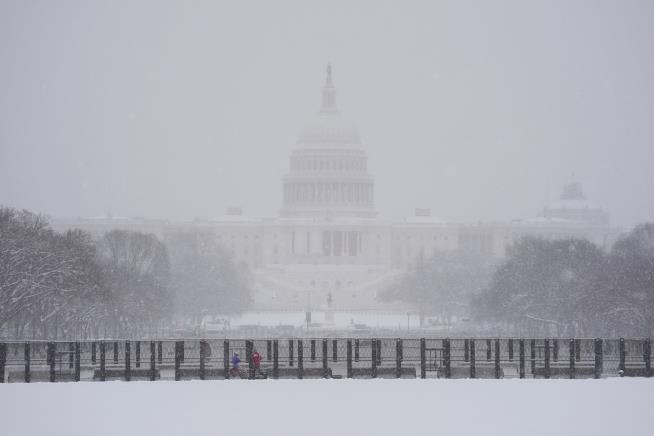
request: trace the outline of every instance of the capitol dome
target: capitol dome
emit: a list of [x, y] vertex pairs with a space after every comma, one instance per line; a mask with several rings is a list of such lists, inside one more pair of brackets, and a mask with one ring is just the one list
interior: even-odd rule
[[301, 130], [298, 140], [298, 144], [311, 147], [336, 146], [361, 146], [361, 142], [358, 130], [354, 123], [344, 118], [339, 114], [335, 112], [321, 112]]
[[280, 214], [285, 217], [327, 217], [370, 218], [376, 215], [374, 208], [374, 181], [367, 171], [367, 157], [356, 126], [338, 113], [335, 102], [336, 90], [333, 84], [331, 68], [328, 64], [326, 80], [322, 90], [322, 103], [319, 113], [301, 130], [296, 147], [290, 154], [290, 172], [283, 178], [283, 205]]

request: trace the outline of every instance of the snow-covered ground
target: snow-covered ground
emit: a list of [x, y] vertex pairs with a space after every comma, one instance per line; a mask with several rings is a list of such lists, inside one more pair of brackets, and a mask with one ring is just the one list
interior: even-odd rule
[[348, 435], [394, 436], [433, 435], [498, 435], [503, 436], [532, 435], [608, 435], [650, 436], [654, 434], [654, 421], [651, 410], [654, 388], [654, 379], [550, 380], [418, 380], [248, 380], [175, 382], [35, 383], [0, 384], [0, 421], [3, 434], [15, 436], [46, 434], [50, 436], [154, 435], [158, 436], [269, 435], [297, 436]]

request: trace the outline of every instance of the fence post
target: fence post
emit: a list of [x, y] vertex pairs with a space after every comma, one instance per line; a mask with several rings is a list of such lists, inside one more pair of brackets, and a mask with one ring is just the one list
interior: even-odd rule
[[357, 337], [357, 339], [355, 339], [355, 351], [354, 358], [355, 362], [359, 362], [360, 358], [360, 341]]
[[646, 373], [646, 377], [651, 377], [651, 341], [649, 338], [645, 340], [643, 350]]
[[301, 339], [297, 341], [297, 347], [298, 369], [298, 379], [303, 379], [303, 369], [304, 371], [303, 364], [303, 342]]
[[594, 378], [599, 379], [602, 373], [603, 359], [603, 344], [602, 339], [596, 338], [594, 342], [595, 362], [594, 374]]
[[272, 361], [272, 341], [267, 339], [266, 352], [267, 361]]
[[141, 343], [140, 341], [136, 341], [135, 344], [135, 366], [136, 368], [140, 368], [141, 360]]
[[547, 379], [551, 378], [550, 377], [550, 343], [549, 339], [544, 339], [544, 377]]
[[7, 351], [7, 347], [6, 343], [0, 343], [0, 383], [4, 383], [5, 381], [5, 370]]
[[470, 378], [474, 379], [475, 377], [476, 379], [476, 351], [475, 340], [471, 338], [470, 343]]
[[333, 362], [336, 362], [337, 360], [338, 355], [337, 348], [337, 344], [338, 340], [336, 339], [335, 338], [332, 342], [332, 358]]
[[157, 359], [159, 364], [162, 364], [163, 362], [163, 348], [162, 341], [158, 341], [157, 346]]
[[[255, 377], [255, 373], [253, 359], [253, 341], [249, 340], [246, 340], [246, 360], [248, 364], [248, 379], [252, 381]], [[289, 348], [291, 345], [291, 341], [289, 341]]]
[[576, 362], [580, 362], [581, 360], [581, 340], [579, 339], [575, 339], [575, 358]]
[[97, 344], [94, 340], [91, 345], [91, 361], [92, 365], [95, 365], [96, 363], [96, 351], [97, 347], [96, 346]]
[[470, 357], [469, 350], [470, 343], [469, 339], [465, 339], [464, 342], [464, 360], [465, 362], [469, 362]]
[[426, 377], [426, 343], [425, 338], [421, 338], [420, 341], [420, 377], [423, 379], [427, 378]]
[[177, 381], [181, 380], [181, 374], [180, 370], [181, 360], [181, 341], [176, 341], [175, 344], [175, 352], [174, 373], [174, 377], [175, 381]]
[[114, 364], [118, 364], [118, 357], [119, 353], [118, 348], [118, 342], [116, 341], [114, 341], [113, 346], [113, 356]]
[[443, 354], [444, 360], [445, 378], [450, 378], [451, 376], [451, 350], [450, 346], [451, 346], [449, 337], [443, 340]]
[[486, 341], [486, 360], [489, 361], [490, 361], [492, 357], [491, 350], [491, 341], [492, 340], [488, 339]]
[[229, 379], [230, 377], [230, 344], [228, 340], [225, 340], [223, 344], [223, 359], [224, 379]]
[[131, 378], [131, 345], [129, 341], [125, 341], [125, 380], [130, 382]]
[[575, 340], [570, 338], [569, 343], [569, 378], [573, 380], [576, 376], [575, 371], [576, 373], [575, 362]]
[[554, 362], [557, 362], [558, 360], [559, 350], [559, 346], [558, 339], [553, 339], [552, 346], [552, 358]]
[[276, 379], [279, 377], [279, 357], [278, 340], [274, 340], [273, 343], [273, 378]]
[[508, 339], [508, 346], [509, 360], [512, 361], [514, 357], [514, 343], [513, 339]]
[[100, 380], [105, 382], [106, 378], [106, 345], [105, 341], [101, 341], [100, 344]]
[[75, 382], [79, 382], [81, 377], [80, 378], [81, 372], [81, 346], [80, 342], [76, 342], [74, 345], [75, 360], [74, 377]]
[[55, 342], [47, 342], [47, 353], [46, 351], [47, 358], [47, 363], [49, 366], [49, 382], [55, 382], [56, 373], [55, 370]]
[[495, 379], [499, 379], [501, 375], [500, 356], [500, 341], [499, 339], [495, 339], [494, 347], [495, 349], [495, 362], [494, 360], [495, 366]]
[[294, 366], [294, 351], [293, 340], [289, 340], [288, 343], [288, 347], [289, 349], [288, 354], [289, 362], [289, 366], [292, 367]]
[[154, 381], [156, 378], [156, 348], [155, 341], [150, 341], [150, 381]]
[[524, 339], [520, 339], [518, 346], [521, 349], [518, 351], [520, 354], [520, 378], [525, 378], [525, 341]]
[[396, 340], [396, 378], [401, 378], [401, 360], [402, 362], [401, 352], [402, 340], [398, 338]]
[[372, 378], [376, 378], [377, 376], [377, 370], [378, 358], [377, 353], [379, 352], [378, 347], [378, 342], [375, 338], [371, 342], [371, 351], [372, 359], [371, 374]]
[[323, 338], [322, 343], [322, 362], [323, 374], [323, 378], [329, 378], [328, 371], [327, 361], [328, 357], [328, 347], [327, 340]]
[[347, 343], [347, 353], [346, 351], [347, 357], [347, 370], [346, 377], [348, 378], [352, 378], [353, 374], [352, 367], [352, 340], [348, 338]]
[[310, 357], [312, 362], [315, 361], [316, 357], [316, 344], [314, 339], [313, 338], [310, 342]]
[[531, 338], [530, 343], [530, 360], [531, 360], [530, 364], [532, 377], [536, 378], [535, 377], [536, 357], [535, 340]]
[[207, 343], [205, 340], [201, 340], [199, 344], [200, 359], [199, 366], [200, 364], [199, 375], [201, 380], [205, 380], [205, 364]]
[[623, 377], [624, 375], [625, 368], [626, 364], [626, 357], [625, 342], [624, 338], [620, 338], [619, 341], [619, 366], [618, 368], [620, 376]]
[[24, 378], [25, 382], [28, 383], [31, 381], [30, 364], [30, 343], [25, 342], [27, 343], [24, 343], [24, 367], [25, 371]]
[[382, 341], [381, 339], [377, 339], [377, 363], [379, 367], [382, 363], [383, 354], [382, 349], [383, 351]]
[[68, 345], [68, 357], [69, 369], [73, 369], [74, 367], [74, 344], [73, 342], [69, 342]]

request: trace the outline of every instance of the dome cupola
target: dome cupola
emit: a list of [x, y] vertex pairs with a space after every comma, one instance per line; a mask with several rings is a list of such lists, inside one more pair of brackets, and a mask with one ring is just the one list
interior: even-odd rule
[[331, 65], [328, 65], [325, 82], [322, 91], [322, 98], [320, 110], [311, 121], [308, 122], [301, 131], [298, 140], [298, 145], [306, 147], [316, 148], [325, 147], [331, 148], [338, 147], [361, 147], [361, 142], [358, 130], [354, 123], [346, 119], [339, 113], [336, 103], [336, 89], [333, 83]]

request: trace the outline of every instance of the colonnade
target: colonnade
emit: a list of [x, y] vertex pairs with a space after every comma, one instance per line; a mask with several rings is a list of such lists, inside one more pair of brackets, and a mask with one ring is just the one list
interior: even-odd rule
[[365, 182], [340, 183], [314, 182], [309, 183], [295, 182], [285, 184], [284, 189], [284, 204], [297, 203], [311, 203], [316, 202], [338, 204], [360, 204], [371, 205], [373, 202], [373, 183]]

